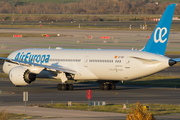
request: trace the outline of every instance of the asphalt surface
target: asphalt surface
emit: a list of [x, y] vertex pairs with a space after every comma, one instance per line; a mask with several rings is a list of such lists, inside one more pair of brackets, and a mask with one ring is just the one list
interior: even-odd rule
[[37, 81], [32, 84], [28, 86], [22, 87], [14, 87], [14, 86], [8, 79], [4, 79], [0, 81], [0, 89], [2, 93], [1, 95], [0, 93], [0, 102], [1, 106], [9, 106], [20, 105], [24, 105], [24, 103], [22, 100], [23, 91], [28, 91], [29, 93], [29, 98], [28, 105], [33, 104], [47, 104], [52, 102], [55, 103], [66, 103], [70, 101], [77, 103], [87, 103], [86, 92], [87, 88], [92, 90], [92, 97], [91, 101], [106, 101], [106, 103], [121, 104], [126, 103], [127, 99], [129, 104], [133, 103], [137, 103], [138, 101], [141, 103], [149, 103], [170, 104], [180, 104], [179, 98], [180, 100], [180, 98], [179, 94], [180, 90], [179, 88], [172, 88], [154, 87], [132, 86], [127, 86], [119, 85], [117, 86], [117, 90], [113, 90], [105, 91], [99, 90], [99, 84], [93, 83], [78, 83], [74, 84], [74, 90], [72, 91], [58, 91], [56, 88], [58, 82], [41, 81]]
[[[85, 113], [80, 111], [78, 113], [75, 111], [58, 110], [50, 109], [49, 110], [45, 109], [30, 107], [27, 108], [27, 112], [24, 111], [25, 108], [23, 107], [25, 103], [23, 101], [23, 91], [28, 91], [29, 97], [27, 104], [28, 106], [33, 104], [37, 104], [62, 103], [66, 103], [69, 101], [76, 103], [88, 103], [86, 96], [86, 89], [92, 89], [92, 97], [91, 101], [105, 101], [106, 103], [119, 104], [123, 104], [127, 102], [130, 104], [139, 102], [143, 104], [146, 103], [172, 104], [180, 104], [180, 95], [179, 97], [180, 89], [176, 88], [152, 87], [132, 86], [128, 86], [118, 85], [117, 90], [113, 90], [105, 91], [99, 90], [98, 84], [94, 83], [80, 83], [74, 84], [74, 91], [58, 91], [56, 88], [57, 82], [37, 81], [32, 84], [28, 86], [22, 87], [15, 87], [8, 79], [4, 79], [0, 81], [0, 88], [1, 92], [0, 97], [0, 110], [4, 109], [10, 112], [15, 113], [25, 113], [31, 115], [35, 115], [44, 116], [40, 119], [47, 119], [47, 117], [51, 117], [48, 119], [53, 119], [57, 120], [59, 117], [68, 120], [75, 120], [79, 119], [86, 120], [96, 119], [101, 120], [105, 119], [110, 120], [117, 120], [115, 119], [126, 120], [126, 114], [115, 114], [113, 117], [113, 113], [100, 113], [98, 117], [96, 112], [96, 114], [91, 113], [91, 114], [86, 113], [86, 115], [87, 116], [81, 116]], [[154, 116], [159, 120], [179, 120], [180, 114], [174, 115]], [[64, 114], [58, 114], [60, 113], [66, 113]], [[34, 120], [39, 120], [38, 118]]]

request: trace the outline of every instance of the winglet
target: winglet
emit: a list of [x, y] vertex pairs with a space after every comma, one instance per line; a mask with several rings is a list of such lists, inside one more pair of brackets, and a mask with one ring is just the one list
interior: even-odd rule
[[166, 50], [166, 47], [168, 39], [171, 26], [173, 16], [176, 4], [171, 4], [169, 5], [168, 5], [160, 20], [155, 29], [146, 45], [141, 51], [144, 51], [157, 54], [164, 55]]

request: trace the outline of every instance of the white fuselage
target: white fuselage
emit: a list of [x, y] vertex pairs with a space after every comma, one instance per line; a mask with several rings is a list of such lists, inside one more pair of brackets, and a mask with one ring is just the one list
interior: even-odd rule
[[[168, 63], [170, 58], [163, 56], [151, 53], [133, 50], [98, 50], [64, 49], [22, 49], [24, 50], [19, 50], [14, 52], [7, 57], [10, 59], [16, 59], [50, 66], [57, 66], [55, 67], [62, 66], [76, 71], [80, 74], [79, 75], [75, 75], [75, 80], [118, 80], [116, 81], [125, 80], [130, 80], [138, 78], [152, 74], [162, 70], [169, 67]], [[6, 62], [5, 61], [3, 68], [4, 72], [8, 74], [10, 70], [18, 65], [12, 63]], [[53, 76], [51, 72], [45, 71], [41, 73], [40, 73], [39, 77], [51, 77]]]

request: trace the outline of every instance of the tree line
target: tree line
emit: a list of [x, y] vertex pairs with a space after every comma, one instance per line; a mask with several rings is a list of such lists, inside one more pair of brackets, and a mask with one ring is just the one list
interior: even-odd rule
[[[71, 3], [37, 3], [39, 2], [34, 3], [20, 2], [16, 2], [12, 4], [8, 3], [8, 1], [1, 1], [0, 4], [0, 13], [4, 13], [27, 14], [162, 14], [165, 9], [168, 5], [172, 3], [168, 2], [161, 2], [157, 4], [156, 4], [152, 2], [148, 2], [148, 0], [133, 0], [135, 1], [129, 0], [121, 0], [123, 1], [117, 0], [79, 0], [79, 2]], [[180, 6], [177, 6], [175, 10], [175, 14], [180, 14]]]

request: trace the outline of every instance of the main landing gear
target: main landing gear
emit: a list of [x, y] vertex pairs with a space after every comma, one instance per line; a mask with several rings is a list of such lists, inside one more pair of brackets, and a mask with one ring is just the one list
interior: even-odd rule
[[57, 85], [57, 89], [60, 90], [73, 90], [73, 84], [68, 84], [67, 80], [74, 80], [74, 75], [72, 74], [62, 72], [58, 74], [61, 79], [62, 83], [60, 83]]
[[73, 84], [58, 84], [57, 87], [58, 90], [73, 90]]
[[118, 82], [115, 81], [114, 83], [113, 81], [109, 82], [105, 81], [98, 81], [98, 82], [100, 85], [100, 89], [103, 90], [115, 90], [116, 89], [116, 85], [114, 85]]

